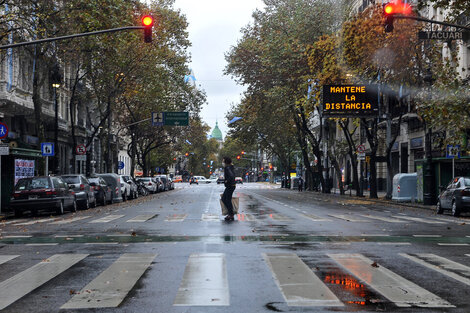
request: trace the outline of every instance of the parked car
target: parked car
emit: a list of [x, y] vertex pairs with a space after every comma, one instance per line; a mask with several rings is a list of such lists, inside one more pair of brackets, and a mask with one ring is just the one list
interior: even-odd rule
[[142, 182], [146, 185], [145, 186], [150, 193], [154, 193], [158, 192], [158, 186], [156, 182], [150, 177], [141, 177], [137, 178], [137, 180]]
[[136, 182], [138, 190], [138, 193], [142, 196], [147, 196], [150, 192], [145, 184], [145, 182], [137, 179]]
[[455, 177], [449, 184], [444, 190], [444, 188], [438, 197], [437, 208], [437, 214], [441, 214], [447, 209], [451, 210], [453, 216], [459, 216], [461, 212], [470, 211], [470, 177]]
[[107, 184], [110, 188], [112, 192], [112, 203], [122, 202], [123, 200], [121, 190], [121, 181], [120, 176], [114, 173], [104, 173], [102, 174], [97, 174], [97, 175], [105, 180]]
[[131, 194], [131, 198], [134, 199], [138, 198], [139, 195], [136, 181], [135, 180], [132, 176], [125, 175], [124, 178], [130, 186]]
[[191, 177], [189, 180], [190, 185], [194, 184], [198, 184], [198, 180], [194, 177]]
[[167, 179], [169, 180], [169, 186], [170, 190], [174, 190], [175, 188], [175, 186], [172, 178]]
[[121, 181], [121, 185], [122, 201], [127, 201], [127, 199], [132, 199], [131, 190], [131, 186], [127, 181], [126, 176], [120, 175], [119, 176], [119, 177]]
[[217, 180], [217, 184], [224, 184], [225, 180], [224, 181], [224, 176], [219, 176]]
[[235, 177], [235, 183], [238, 184], [243, 184], [243, 180], [242, 177]]
[[77, 174], [72, 174], [68, 175], [62, 175], [61, 178], [68, 184], [70, 189], [72, 189], [75, 193], [77, 203], [80, 208], [84, 209], [88, 209], [96, 206], [96, 200], [93, 188], [91, 187], [89, 182], [84, 175]]
[[90, 186], [93, 187], [95, 195], [96, 201], [103, 206], [104, 206], [108, 203], [112, 203], [112, 192], [111, 188], [107, 185], [106, 181], [101, 177], [100, 177], [94, 176], [96, 177], [89, 177], [87, 178], [90, 183]]
[[40, 176], [36, 177], [23, 178], [18, 181], [14, 188], [10, 204], [14, 211], [16, 217], [21, 217], [24, 211], [30, 211], [33, 215], [37, 215], [38, 210], [53, 210], [58, 214], [64, 214], [64, 208], [67, 208], [74, 213], [77, 209], [77, 204], [74, 191], [70, 189], [67, 183], [61, 177]]
[[164, 186], [164, 191], [171, 190], [170, 182], [168, 177], [165, 175], [160, 175], [158, 176], [157, 176], [162, 182]]
[[206, 178], [207, 177], [201, 176], [195, 176], [196, 180], [197, 178], [198, 183], [210, 183], [211, 181]]
[[165, 187], [163, 181], [159, 178], [161, 177], [152, 177], [152, 178], [157, 185], [158, 186], [157, 189], [158, 187], [158, 192], [162, 192], [165, 191]]

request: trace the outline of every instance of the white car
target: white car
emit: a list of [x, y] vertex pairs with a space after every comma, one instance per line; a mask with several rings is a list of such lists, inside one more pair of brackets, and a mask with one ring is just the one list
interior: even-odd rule
[[138, 181], [142, 181], [149, 192], [150, 193], [154, 193], [158, 192], [157, 188], [157, 184], [155, 183], [151, 177], [141, 177], [137, 178]]
[[199, 184], [200, 183], [210, 183], [211, 181], [207, 179], [203, 176], [194, 176], [194, 178], [196, 178]]
[[124, 201], [125, 201], [132, 198], [131, 195], [131, 188], [130, 184], [127, 183], [127, 180], [125, 176], [124, 175], [120, 175], [121, 188], [121, 192], [123, 200]]

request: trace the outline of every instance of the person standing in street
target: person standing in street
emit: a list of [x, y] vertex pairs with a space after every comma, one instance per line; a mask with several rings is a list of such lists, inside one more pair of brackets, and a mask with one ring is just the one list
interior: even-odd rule
[[301, 192], [303, 191], [303, 181], [302, 177], [299, 177], [298, 184], [298, 191]]
[[225, 189], [222, 197], [222, 201], [226, 207], [228, 211], [228, 215], [225, 217], [225, 221], [234, 221], [234, 215], [232, 201], [232, 195], [235, 190], [236, 186], [235, 177], [235, 173], [231, 158], [227, 156], [223, 158], [224, 168], [224, 181]]

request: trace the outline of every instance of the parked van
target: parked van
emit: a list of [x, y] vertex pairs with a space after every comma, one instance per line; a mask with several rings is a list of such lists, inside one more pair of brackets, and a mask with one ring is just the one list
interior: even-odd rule
[[103, 178], [111, 189], [112, 193], [112, 203], [122, 202], [123, 200], [121, 190], [121, 181], [120, 176], [114, 173], [104, 173], [102, 174], [95, 174], [98, 176]]

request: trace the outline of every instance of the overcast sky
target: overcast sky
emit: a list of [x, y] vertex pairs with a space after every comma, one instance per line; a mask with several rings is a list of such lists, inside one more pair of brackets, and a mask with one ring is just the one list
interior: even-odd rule
[[193, 70], [196, 78], [196, 84], [206, 91], [208, 104], [204, 106], [201, 116], [206, 123], [213, 128], [217, 119], [225, 139], [227, 128], [225, 116], [232, 103], [239, 103], [244, 88], [238, 85], [228, 76], [223, 76], [223, 71], [226, 65], [224, 54], [229, 51], [230, 47], [235, 45], [241, 37], [240, 29], [252, 21], [251, 14], [256, 9], [262, 9], [264, 5], [263, 0], [175, 0], [175, 8], [180, 10], [186, 17], [189, 23], [188, 32], [192, 46], [190, 50], [192, 62], [190, 66]]

